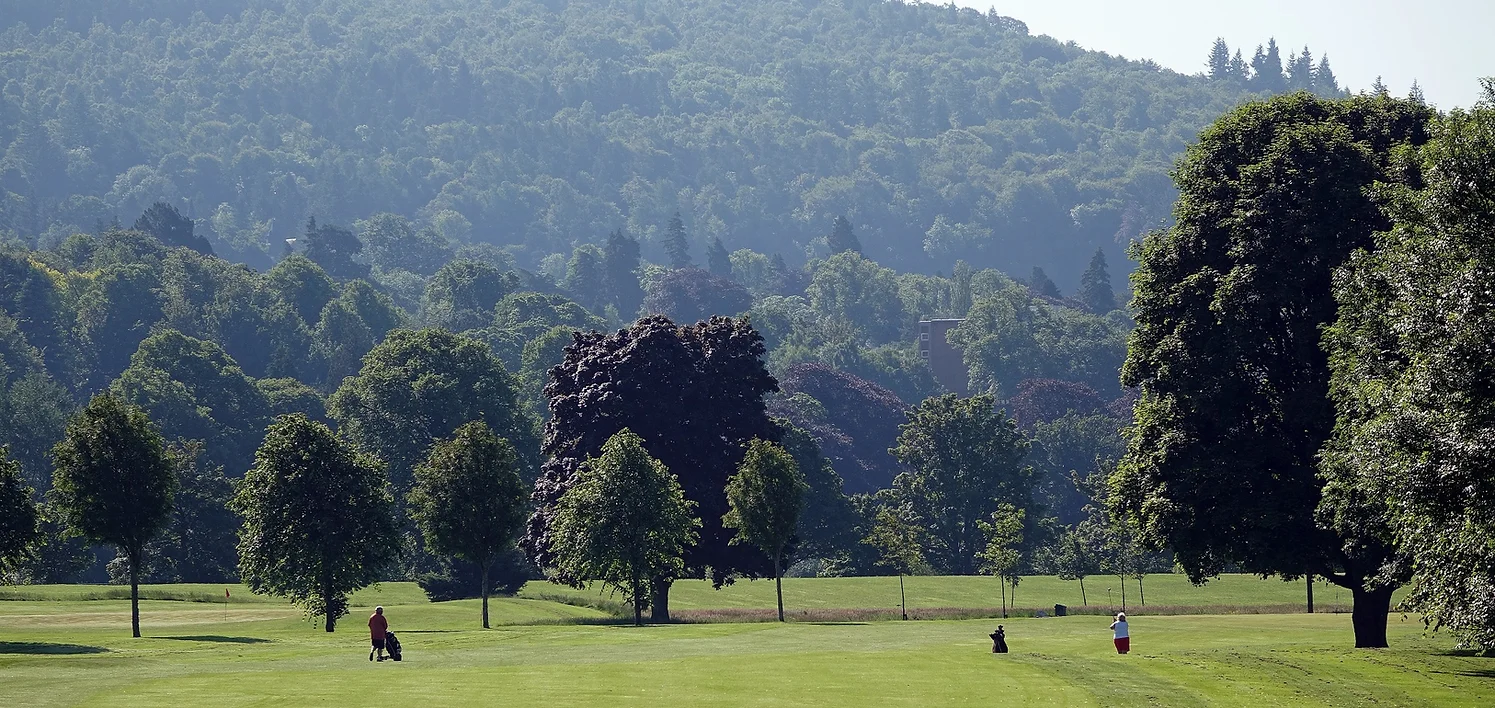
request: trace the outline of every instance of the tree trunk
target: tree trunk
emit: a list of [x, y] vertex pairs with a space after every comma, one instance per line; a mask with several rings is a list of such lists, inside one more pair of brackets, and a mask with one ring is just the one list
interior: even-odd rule
[[1387, 636], [1387, 624], [1393, 588], [1381, 588], [1374, 590], [1366, 590], [1358, 584], [1352, 588], [1353, 599], [1352, 618], [1356, 648], [1384, 648], [1388, 647]]
[[903, 620], [908, 620], [906, 604], [906, 597], [904, 587], [903, 575], [900, 573], [899, 577], [900, 593], [900, 601], [902, 617]]
[[642, 613], [647, 590], [642, 580], [636, 578], [633, 582], [632, 593], [632, 601], [635, 619], [635, 626], [643, 626]]
[[1007, 608], [1006, 585], [1005, 578], [999, 575], [999, 585], [1001, 589], [1002, 601], [1001, 608], [1002, 612], [1002, 616], [1005, 620], [1007, 617]]
[[1088, 600], [1083, 582], [1084, 578], [1082, 575], [1078, 578], [1082, 595], [1082, 606], [1088, 605]]
[[1143, 587], [1143, 582], [1144, 576], [1140, 574], [1137, 578], [1139, 587], [1139, 597], [1142, 607], [1145, 607], [1145, 593]]
[[132, 634], [134, 638], [141, 638], [139, 614], [139, 595], [138, 591], [139, 579], [140, 552], [132, 550], [127, 552], [127, 559], [129, 563], [129, 569], [131, 589], [131, 610]]
[[670, 619], [668, 603], [668, 595], [673, 580], [658, 578], [650, 582], [651, 598], [651, 622], [658, 623], [669, 623]]
[[484, 629], [490, 629], [489, 616], [489, 572], [490, 574], [489, 564], [485, 563], [481, 573], [482, 621], [482, 625]]
[[325, 626], [326, 633], [334, 633], [336, 618], [333, 609], [333, 594], [330, 582], [323, 585], [323, 595]]
[[781, 584], [780, 557], [776, 554], [774, 560], [774, 568], [776, 589], [777, 601], [778, 619], [781, 623], [785, 621], [784, 609]]
[[1125, 577], [1126, 576], [1122, 575], [1120, 576], [1121, 594], [1121, 610], [1125, 613], [1126, 606]]
[[1314, 613], [1313, 577], [1310, 573], [1306, 578], [1307, 613], [1311, 614]]

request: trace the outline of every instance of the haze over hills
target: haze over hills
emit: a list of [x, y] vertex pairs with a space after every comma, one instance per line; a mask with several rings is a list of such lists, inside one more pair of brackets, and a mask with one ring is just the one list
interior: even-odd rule
[[1068, 292], [1098, 246], [1122, 269], [1124, 245], [1167, 219], [1174, 193], [1166, 172], [1201, 128], [1231, 106], [1262, 91], [1312, 87], [1311, 77], [1284, 75], [1282, 87], [1185, 75], [1032, 36], [1021, 21], [971, 9], [882, 1], [694, 0], [542, 1], [400, 0], [80, 0], [51, 4], [3, 0], [0, 60], [0, 233], [42, 247], [116, 219], [127, 223], [160, 198], [180, 206], [224, 256], [267, 268], [309, 218], [349, 225], [383, 211], [417, 219], [453, 241], [504, 245], [527, 267], [623, 227], [644, 241], [646, 259], [663, 262], [662, 233], [672, 213], [681, 212], [698, 262], [712, 238], [796, 262], [823, 255], [833, 217], [848, 215], [869, 257], [904, 271], [948, 271], [958, 259], [1019, 274], [1040, 265]]

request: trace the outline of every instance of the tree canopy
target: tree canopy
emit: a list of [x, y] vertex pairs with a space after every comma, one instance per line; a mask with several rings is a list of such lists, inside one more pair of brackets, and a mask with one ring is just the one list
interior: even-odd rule
[[778, 386], [764, 366], [762, 340], [746, 321], [718, 318], [684, 327], [661, 317], [651, 317], [613, 334], [581, 333], [566, 350], [564, 361], [551, 370], [546, 392], [552, 416], [545, 426], [543, 471], [532, 498], [536, 510], [529, 523], [524, 547], [541, 567], [554, 567], [548, 551], [558, 502], [572, 485], [586, 460], [601, 453], [603, 445], [626, 426], [652, 456], [677, 474], [686, 498], [693, 502], [703, 523], [696, 542], [687, 546], [681, 576], [654, 578], [663, 584], [655, 599], [655, 615], [666, 613], [667, 581], [680, 577], [709, 577], [719, 585], [739, 575], [761, 577], [768, 573], [767, 557], [750, 548], [728, 545], [733, 534], [720, 521], [728, 511], [724, 489], [741, 461], [743, 446], [753, 439], [775, 440], [777, 431], [765, 412], [764, 397]]
[[1488, 542], [1495, 530], [1489, 515], [1495, 496], [1489, 453], [1495, 398], [1490, 364], [1495, 330], [1495, 301], [1488, 288], [1495, 276], [1495, 254], [1489, 239], [1495, 211], [1495, 86], [1487, 82], [1485, 100], [1471, 112], [1456, 111], [1435, 125], [1430, 143], [1409, 157], [1406, 167], [1422, 178], [1392, 192], [1390, 211], [1396, 226], [1376, 236], [1374, 247], [1356, 254], [1335, 284], [1338, 316], [1327, 336], [1332, 394], [1340, 413], [1334, 435], [1324, 454], [1325, 491], [1319, 517], [1346, 538], [1382, 530], [1404, 554], [1416, 579], [1407, 602], [1431, 627], [1450, 629], [1469, 645], [1487, 652], [1495, 648], [1495, 556]]
[[239, 563], [244, 582], [255, 592], [287, 597], [304, 608], [308, 615], [323, 617], [325, 631], [333, 633], [337, 619], [348, 613], [348, 594], [382, 579], [398, 558], [401, 547], [390, 486], [382, 464], [354, 450], [323, 425], [298, 414], [280, 417], [270, 427], [253, 465], [238, 488], [231, 506], [244, 520], [239, 543]]
[[68, 423], [65, 436], [54, 449], [53, 494], [68, 526], [92, 542], [116, 546], [129, 564], [133, 637], [140, 637], [138, 584], [146, 547], [169, 522], [177, 480], [160, 435], [145, 413], [109, 394], [99, 394]]
[[722, 520], [724, 527], [735, 529], [736, 534], [730, 543], [747, 543], [764, 552], [772, 560], [778, 605], [778, 621], [784, 621], [781, 581], [785, 559], [785, 550], [797, 532], [809, 489], [795, 459], [779, 445], [759, 439], [750, 441], [738, 471], [727, 481], [726, 494], [729, 510]]
[[1248, 571], [1296, 576], [1312, 572], [1346, 586], [1357, 595], [1356, 643], [1362, 646], [1384, 646], [1389, 588], [1367, 588], [1392, 551], [1375, 525], [1321, 527], [1315, 517], [1323, 491], [1317, 459], [1335, 424], [1335, 409], [1329, 395], [1330, 368], [1321, 343], [1321, 329], [1335, 321], [1338, 307], [1331, 289], [1334, 272], [1391, 223], [1368, 190], [1376, 181], [1397, 182], [1391, 163], [1395, 147], [1425, 143], [1431, 114], [1425, 106], [1378, 96], [1330, 101], [1299, 94], [1243, 106], [1208, 128], [1180, 166], [1176, 177], [1181, 191], [1174, 228], [1152, 234], [1134, 251], [1141, 264], [1133, 279], [1135, 320], [1122, 383], [1142, 388], [1126, 453], [1113, 481], [1116, 505], [1138, 521], [1147, 540], [1174, 548], [1184, 569], [1198, 582], [1232, 565]]
[[456, 1], [433, 6], [377, 0], [216, 0], [194, 4], [86, 0], [64, 3], [4, 3], [13, 28], [0, 39], [0, 85], [12, 86], [0, 99], [0, 231], [43, 243], [166, 203], [193, 219], [216, 252], [259, 265], [279, 256], [287, 239], [336, 278], [360, 277], [357, 241], [323, 224], [352, 224], [389, 212], [421, 223], [408, 231], [381, 223], [362, 256], [379, 268], [429, 273], [430, 256], [453, 242], [512, 246], [526, 265], [624, 226], [658, 259], [675, 237], [667, 222], [678, 211], [689, 251], [701, 256], [712, 239], [801, 262], [808, 250], [824, 248], [827, 227], [838, 215], [855, 224], [863, 253], [927, 273], [959, 260], [1018, 273], [1040, 264], [1069, 292], [1097, 245], [1119, 261], [1124, 243], [1165, 219], [1173, 194], [1166, 173], [1183, 147], [1215, 116], [1258, 92], [1308, 88], [1330, 94], [1339, 91], [1324, 61], [1309, 75], [1277, 53], [1217, 77], [1188, 76], [1032, 34], [1022, 22], [990, 12], [924, 3], [662, 0], [642, 11], [626, 4]]
[[513, 547], [527, 515], [528, 490], [521, 477], [519, 458], [512, 445], [498, 436], [482, 421], [475, 421], [458, 428], [452, 438], [435, 442], [427, 459], [415, 469], [414, 485], [409, 495], [410, 512], [424, 536], [427, 548], [439, 554], [458, 557], [480, 567], [483, 628], [489, 628], [488, 603], [490, 570], [497, 558]]
[[558, 578], [572, 583], [591, 579], [626, 593], [634, 613], [635, 624], [642, 624], [642, 615], [653, 579], [678, 577], [685, 572], [684, 553], [695, 542], [700, 520], [693, 515], [697, 505], [687, 498], [678, 480], [664, 464], [648, 455], [641, 438], [625, 428], [607, 440], [598, 458], [589, 458], [579, 469], [571, 486], [560, 497], [555, 508], [545, 557]]

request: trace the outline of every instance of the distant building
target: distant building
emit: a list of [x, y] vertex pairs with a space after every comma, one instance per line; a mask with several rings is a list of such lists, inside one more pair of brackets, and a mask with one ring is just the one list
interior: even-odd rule
[[968, 395], [968, 372], [961, 352], [947, 342], [946, 335], [964, 321], [963, 319], [935, 319], [920, 321], [919, 326], [919, 356], [927, 362], [936, 380], [948, 390], [962, 396]]

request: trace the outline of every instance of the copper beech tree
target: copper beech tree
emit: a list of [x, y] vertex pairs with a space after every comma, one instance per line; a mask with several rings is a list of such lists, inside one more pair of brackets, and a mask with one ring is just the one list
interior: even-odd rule
[[550, 536], [558, 502], [574, 483], [583, 461], [601, 454], [604, 443], [626, 427], [640, 437], [647, 452], [677, 474], [686, 498], [694, 503], [702, 523], [698, 541], [686, 548], [681, 573], [652, 578], [651, 609], [654, 621], [668, 620], [668, 589], [674, 578], [707, 576], [719, 586], [739, 576], [766, 577], [771, 571], [770, 560], [754, 547], [729, 544], [735, 533], [721, 524], [728, 507], [725, 489], [728, 477], [736, 471], [747, 443], [755, 438], [777, 441], [778, 431], [765, 412], [764, 395], [779, 388], [763, 363], [764, 341], [745, 319], [718, 317], [685, 327], [658, 316], [645, 318], [615, 334], [577, 333], [561, 364], [552, 369], [546, 390], [551, 418], [545, 425], [543, 450], [546, 460], [531, 500], [535, 508], [522, 546], [540, 568], [554, 568]]

